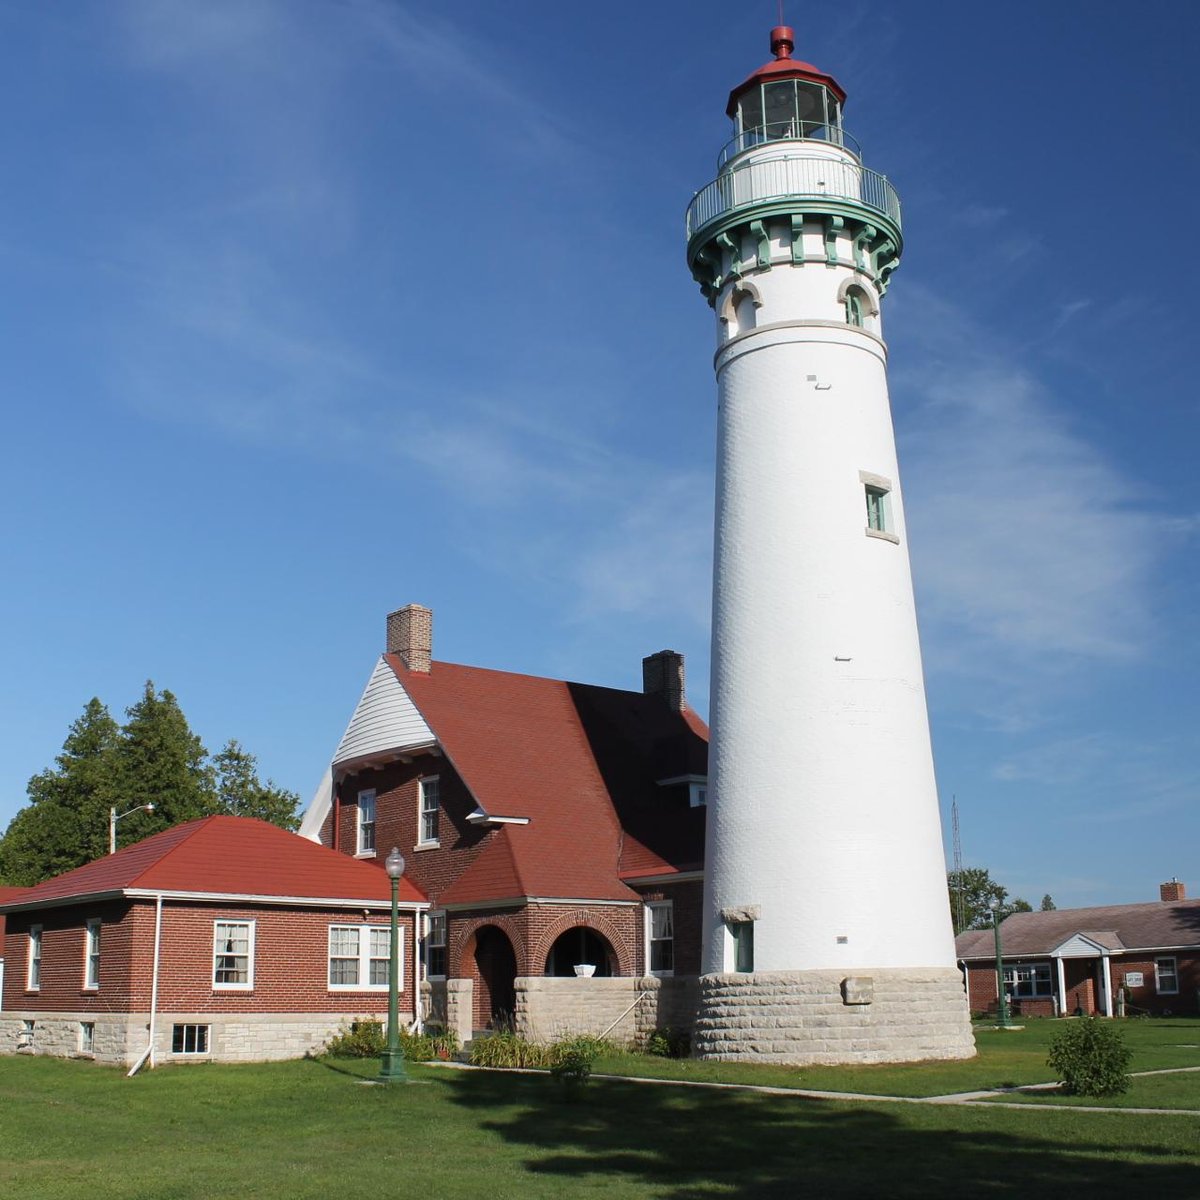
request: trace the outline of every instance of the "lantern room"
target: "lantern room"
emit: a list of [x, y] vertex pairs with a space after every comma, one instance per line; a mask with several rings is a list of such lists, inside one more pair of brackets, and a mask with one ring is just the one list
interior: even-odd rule
[[731, 92], [726, 112], [734, 121], [734, 137], [722, 153], [722, 164], [736, 154], [766, 142], [781, 140], [819, 140], [845, 146], [846, 140], [842, 127], [842, 109], [846, 96], [837, 81], [811, 64], [793, 59], [794, 37], [791, 27], [779, 26], [771, 30], [771, 48], [776, 57], [755, 72]]

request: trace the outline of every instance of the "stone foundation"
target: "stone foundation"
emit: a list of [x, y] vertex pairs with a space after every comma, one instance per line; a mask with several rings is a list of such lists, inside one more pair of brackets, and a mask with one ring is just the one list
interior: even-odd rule
[[549, 1042], [581, 1034], [603, 1036], [618, 1044], [641, 1044], [655, 1028], [670, 1027], [687, 1033], [694, 1024], [699, 984], [695, 977], [607, 977], [601, 978], [531, 977], [516, 979], [515, 1030], [530, 1041]]
[[700, 978], [699, 1012], [692, 1045], [697, 1057], [726, 1061], [751, 1061], [787, 1064], [858, 1064], [970, 1058], [976, 1054], [961, 975], [957, 969], [888, 969], [856, 972], [817, 971], [706, 975]]
[[[295, 1058], [320, 1051], [326, 1042], [354, 1019], [345, 1013], [285, 1013], [251, 1014], [165, 1013], [156, 1018], [155, 1064], [204, 1061], [247, 1062]], [[7, 1011], [0, 1015], [0, 1053], [28, 1053], [67, 1057], [88, 1057], [100, 1062], [130, 1066], [140, 1057], [147, 1045], [149, 1014], [116, 1014]], [[209, 1026], [208, 1052], [204, 1054], [176, 1054], [172, 1052], [173, 1026], [179, 1024]], [[80, 1027], [86, 1021], [94, 1026], [92, 1054], [81, 1055]], [[386, 1021], [386, 1014], [365, 1012], [358, 1015]], [[32, 1040], [25, 1034], [25, 1021], [33, 1021]], [[411, 1013], [400, 1012], [401, 1021], [408, 1024]]]

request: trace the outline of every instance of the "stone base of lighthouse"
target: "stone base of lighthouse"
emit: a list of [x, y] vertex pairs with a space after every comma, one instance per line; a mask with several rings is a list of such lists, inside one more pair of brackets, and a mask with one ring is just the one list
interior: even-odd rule
[[844, 971], [800, 971], [702, 975], [699, 1009], [693, 1040], [694, 1052], [703, 1059], [790, 1064], [861, 1064], [971, 1058], [976, 1054], [961, 973], [956, 969], [889, 968], [848, 974]]

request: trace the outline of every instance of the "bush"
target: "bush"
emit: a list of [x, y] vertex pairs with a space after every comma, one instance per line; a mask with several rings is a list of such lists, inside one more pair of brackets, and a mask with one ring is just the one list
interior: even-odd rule
[[1129, 1086], [1128, 1067], [1133, 1054], [1125, 1045], [1120, 1031], [1109, 1021], [1093, 1017], [1083, 1017], [1073, 1021], [1053, 1038], [1047, 1062], [1060, 1078], [1065, 1092], [1076, 1095], [1096, 1097], [1116, 1095], [1127, 1091]]
[[590, 1064], [598, 1058], [615, 1053], [615, 1048], [609, 1040], [595, 1035], [575, 1035], [556, 1042], [549, 1049], [552, 1066], [566, 1056], [578, 1054], [585, 1056]]
[[348, 1028], [341, 1029], [326, 1045], [325, 1052], [333, 1057], [344, 1058], [379, 1058], [386, 1048], [386, 1038], [382, 1024], [379, 1020], [359, 1019], [351, 1022]]
[[690, 1036], [688, 1032], [665, 1027], [655, 1029], [649, 1036], [645, 1045], [645, 1052], [651, 1055], [670, 1058], [687, 1058], [690, 1053]]
[[476, 1038], [471, 1043], [470, 1060], [473, 1065], [488, 1067], [546, 1067], [550, 1061], [549, 1047], [529, 1042], [515, 1033], [500, 1031]]

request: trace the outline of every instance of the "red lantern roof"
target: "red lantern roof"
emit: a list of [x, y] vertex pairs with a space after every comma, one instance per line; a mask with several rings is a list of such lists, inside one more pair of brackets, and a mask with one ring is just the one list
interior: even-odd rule
[[763, 83], [794, 78], [808, 81], [827, 87], [843, 105], [847, 95], [834, 78], [813, 65], [790, 57], [794, 48], [794, 33], [791, 27], [777, 26], [770, 31], [771, 48], [776, 57], [753, 73], [730, 93], [726, 114], [732, 118], [736, 115], [738, 99], [748, 90]]

